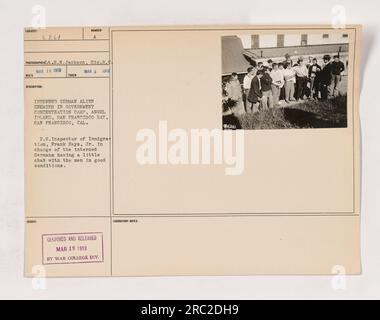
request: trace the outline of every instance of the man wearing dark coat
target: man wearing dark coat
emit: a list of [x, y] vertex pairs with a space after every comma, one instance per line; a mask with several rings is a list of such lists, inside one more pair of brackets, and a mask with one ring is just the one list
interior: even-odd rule
[[331, 62], [331, 66], [332, 80], [330, 86], [330, 94], [335, 97], [339, 95], [339, 87], [340, 83], [342, 80], [342, 73], [345, 69], [344, 63], [341, 61], [339, 55], [335, 55], [334, 57], [334, 61]]
[[332, 93], [328, 91], [330, 91], [332, 79], [332, 72], [331, 65], [330, 61], [331, 59], [330, 55], [325, 55], [323, 58], [324, 64], [325, 64], [319, 75], [320, 85], [321, 94], [321, 98], [322, 100], [326, 100]]
[[273, 108], [273, 104], [272, 83], [272, 79], [270, 75], [269, 68], [265, 67], [263, 69], [263, 75], [261, 79], [260, 80], [262, 97], [261, 104], [262, 109], [268, 109]]
[[247, 112], [250, 113], [254, 113], [258, 111], [259, 111], [259, 106], [262, 99], [261, 83], [261, 79], [263, 75], [263, 71], [262, 70], [258, 70], [255, 77], [253, 78], [251, 82], [251, 86], [248, 95], [248, 99], [249, 103], [247, 105]]

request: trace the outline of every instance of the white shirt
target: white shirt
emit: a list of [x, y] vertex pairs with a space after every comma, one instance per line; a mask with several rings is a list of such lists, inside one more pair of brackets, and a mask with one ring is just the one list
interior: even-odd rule
[[272, 79], [273, 83], [279, 87], [282, 87], [284, 83], [284, 80], [283, 71], [282, 71], [278, 69], [276, 70], [272, 70], [270, 74], [270, 75]]
[[243, 89], [249, 90], [251, 86], [251, 82], [253, 78], [254, 77], [249, 74], [248, 74], [244, 77], [243, 82]]
[[303, 66], [298, 65], [298, 66], [293, 67], [293, 69], [298, 77], [308, 77], [308, 67], [307, 69], [306, 65], [301, 65]]
[[296, 82], [295, 73], [296, 72], [292, 69], [284, 69], [283, 72], [284, 77], [285, 81], [290, 81], [294, 83]]

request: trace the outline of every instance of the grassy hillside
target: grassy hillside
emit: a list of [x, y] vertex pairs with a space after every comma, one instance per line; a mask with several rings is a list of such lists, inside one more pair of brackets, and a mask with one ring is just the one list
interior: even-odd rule
[[332, 128], [347, 127], [347, 96], [341, 96], [327, 101], [305, 101], [288, 106], [279, 107], [268, 110], [263, 110], [253, 114], [244, 114], [238, 117], [243, 129], [271, 129], [294, 128]]

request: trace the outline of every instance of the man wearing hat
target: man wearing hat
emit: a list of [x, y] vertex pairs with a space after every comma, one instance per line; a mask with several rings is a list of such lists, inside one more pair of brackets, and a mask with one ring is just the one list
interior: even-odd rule
[[331, 65], [330, 61], [331, 59], [330, 55], [325, 55], [323, 58], [324, 63], [324, 67], [320, 73], [320, 80], [321, 100], [325, 100], [333, 94], [329, 91], [331, 91], [332, 75]]
[[289, 66], [293, 67], [293, 62], [290, 55], [287, 53], [285, 55], [285, 60], [282, 62], [284, 66], [285, 64], [287, 65], [291, 65]]
[[247, 113], [254, 113], [259, 111], [259, 106], [262, 99], [261, 83], [261, 79], [263, 75], [263, 71], [262, 70], [258, 70], [256, 74], [253, 78], [251, 82], [250, 90], [249, 90], [247, 98]]
[[268, 67], [264, 67], [263, 70], [263, 75], [260, 81], [261, 85], [261, 89], [262, 95], [261, 105], [263, 110], [273, 108], [273, 104], [272, 85], [272, 79], [270, 75], [270, 72]]
[[308, 69], [305, 64], [303, 60], [303, 57], [300, 57], [298, 61], [298, 65], [293, 68], [296, 74], [296, 80], [295, 97], [298, 101], [299, 99], [303, 100], [305, 95], [306, 95], [306, 91], [308, 82]]
[[331, 64], [332, 81], [331, 82], [330, 94], [335, 97], [339, 95], [339, 85], [342, 79], [342, 73], [345, 69], [344, 63], [341, 61], [339, 55], [334, 55], [334, 60]]

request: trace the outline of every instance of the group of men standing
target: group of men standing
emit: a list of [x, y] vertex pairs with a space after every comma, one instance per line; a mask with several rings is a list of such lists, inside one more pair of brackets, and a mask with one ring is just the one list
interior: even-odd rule
[[235, 101], [235, 114], [252, 113], [262, 110], [275, 107], [280, 105], [280, 100], [284, 99], [287, 104], [293, 101], [306, 99], [325, 100], [339, 95], [339, 85], [342, 79], [342, 73], [345, 69], [344, 63], [340, 61], [339, 55], [334, 56], [331, 62], [331, 56], [327, 55], [323, 56], [323, 67], [319, 65], [317, 59], [310, 58], [307, 64], [302, 57], [299, 57], [296, 64], [293, 65], [290, 55], [285, 55], [285, 61], [278, 63], [268, 60], [265, 64], [260, 62], [256, 65], [248, 68], [243, 81], [243, 93], [236, 73], [232, 74], [225, 88], [228, 98]]

